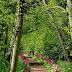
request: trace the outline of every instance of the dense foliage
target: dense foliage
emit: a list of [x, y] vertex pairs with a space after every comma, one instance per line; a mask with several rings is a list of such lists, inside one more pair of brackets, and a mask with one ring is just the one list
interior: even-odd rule
[[[71, 35], [70, 30], [70, 28], [68, 15], [69, 15], [67, 11], [66, 12], [67, 0], [45, 0], [47, 5], [50, 7], [53, 7], [60, 6], [65, 9], [57, 8], [49, 8], [51, 13], [53, 14], [49, 14], [46, 10], [46, 8], [43, 3], [42, 0], [25, 0], [24, 7], [25, 7], [24, 14], [24, 18], [22, 30], [22, 36], [21, 41], [20, 52], [31, 51], [33, 52], [33, 50], [35, 54], [39, 54], [39, 53], [46, 57], [50, 59], [54, 59], [55, 61], [60, 60], [67, 60], [64, 57], [64, 51], [61, 45], [61, 42], [56, 29], [55, 26], [58, 27], [60, 34], [62, 40], [64, 44], [64, 48], [68, 55], [68, 57], [70, 60], [71, 62], [72, 54], [72, 43], [70, 33]], [[15, 35], [15, 31], [16, 27], [15, 28], [16, 23], [17, 11], [18, 9], [17, 0], [0, 0], [0, 58], [1, 56], [0, 63], [2, 59], [4, 63], [4, 65], [2, 62], [2, 66], [0, 65], [1, 66], [0, 69], [0, 71], [2, 67], [7, 63], [6, 67], [10, 68], [7, 66], [11, 64], [8, 63], [9, 60], [7, 54], [13, 47]], [[5, 70], [1, 71], [3, 72]]]

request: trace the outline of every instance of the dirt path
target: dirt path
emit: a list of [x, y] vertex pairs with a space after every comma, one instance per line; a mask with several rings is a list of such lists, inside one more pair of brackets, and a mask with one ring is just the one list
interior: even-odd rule
[[33, 72], [50, 72], [47, 70], [48, 69], [43, 66], [43, 65], [31, 58], [27, 58], [27, 59], [29, 62], [29, 66], [31, 67], [32, 71]]

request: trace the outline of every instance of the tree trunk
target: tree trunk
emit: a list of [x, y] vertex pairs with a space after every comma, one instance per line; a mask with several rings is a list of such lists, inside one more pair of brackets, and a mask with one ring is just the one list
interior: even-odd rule
[[57, 22], [56, 24], [55, 19], [53, 13], [49, 10], [47, 4], [46, 6], [45, 0], [43, 0], [44, 6], [45, 6], [48, 13], [50, 15], [53, 17], [54, 21], [53, 20], [54, 26], [55, 28], [59, 38], [61, 46], [62, 46], [64, 56], [69, 63], [68, 55], [65, 49], [66, 45], [65, 47], [65, 42], [63, 41], [65, 41], [61, 32], [58, 26], [57, 27]]
[[21, 34], [23, 22], [23, 18], [24, 10], [24, 6], [25, 0], [19, 0], [18, 5], [19, 3], [18, 13], [16, 25], [16, 33], [14, 45], [13, 51], [12, 55], [11, 66], [10, 72], [16, 72], [17, 68], [18, 57], [20, 48], [20, 46]]
[[7, 25], [6, 32], [5, 44], [4, 56], [5, 57], [7, 51], [7, 47], [8, 35], [8, 27]]
[[63, 50], [64, 58], [69, 62], [68, 54], [65, 49], [66, 47], [65, 41], [61, 32], [58, 26], [55, 25], [55, 28], [59, 38], [62, 49]]
[[69, 21], [70, 29], [71, 39], [72, 41], [72, 0], [67, 0], [67, 8], [68, 6], [67, 10], [68, 8], [69, 17]]

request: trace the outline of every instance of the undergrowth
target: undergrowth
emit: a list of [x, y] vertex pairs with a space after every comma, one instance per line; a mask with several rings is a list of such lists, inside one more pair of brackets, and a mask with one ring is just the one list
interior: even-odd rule
[[[60, 67], [62, 67], [62, 72], [72, 72], [72, 64], [67, 62], [68, 61], [60, 61], [60, 60], [55, 63], [55, 64], [59, 66]], [[33, 57], [33, 59], [34, 59], [42, 64], [47, 68], [49, 72], [56, 72], [53, 68], [52, 64], [48, 64], [47, 62], [37, 58], [38, 57]]]
[[3, 56], [0, 56], [0, 72], [9, 72], [9, 62], [7, 61], [6, 60]]

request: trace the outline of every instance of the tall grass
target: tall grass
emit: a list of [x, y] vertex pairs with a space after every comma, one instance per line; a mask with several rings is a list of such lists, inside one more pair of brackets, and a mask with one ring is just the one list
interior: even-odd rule
[[17, 71], [18, 72], [23, 72], [25, 67], [26, 66], [22, 65], [20, 60], [18, 60]]
[[9, 62], [7, 62], [5, 58], [2, 57], [4, 56], [0, 56], [0, 72], [9, 72]]

